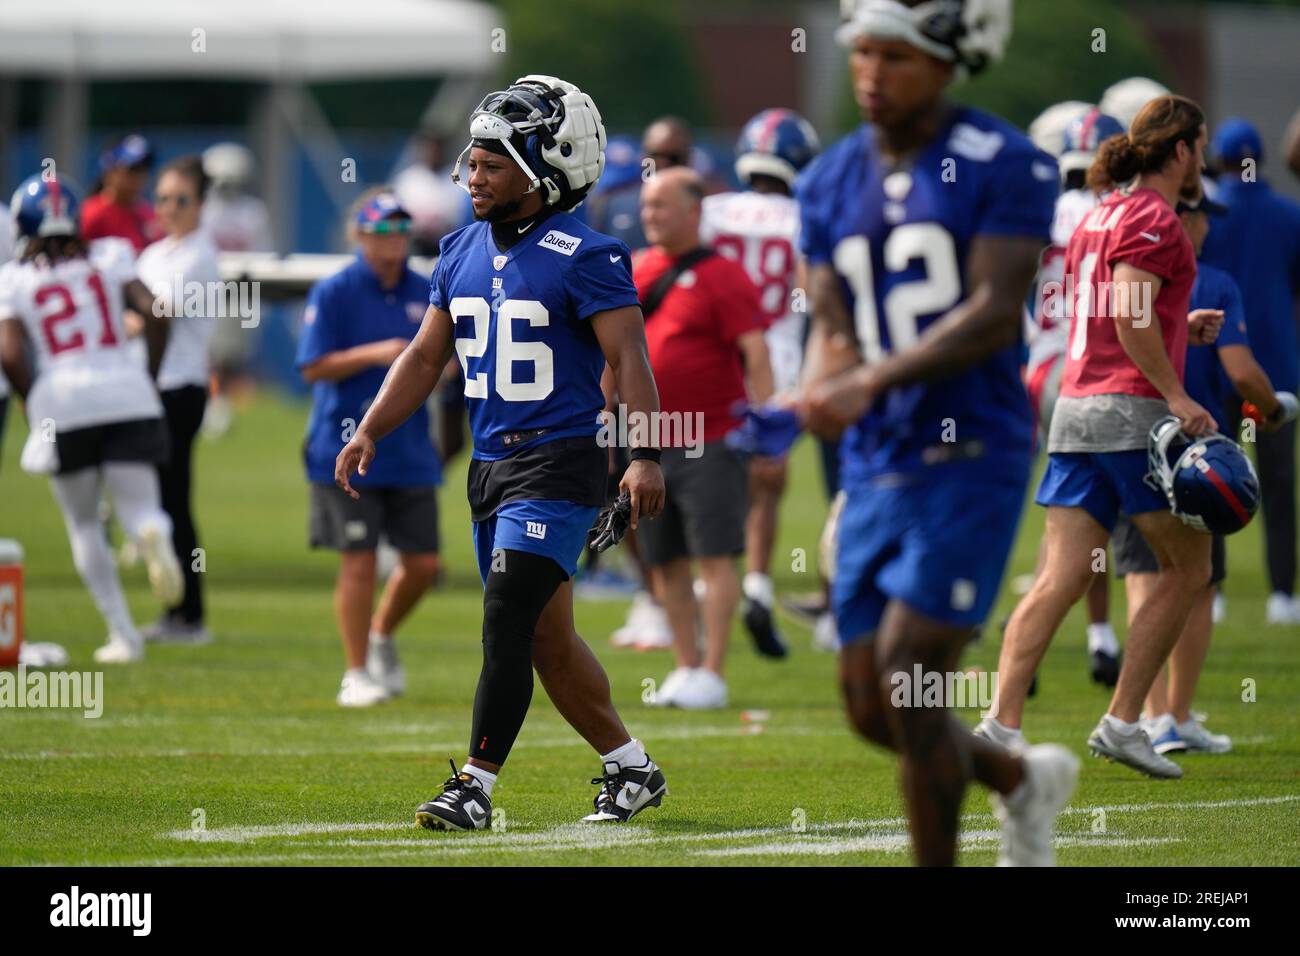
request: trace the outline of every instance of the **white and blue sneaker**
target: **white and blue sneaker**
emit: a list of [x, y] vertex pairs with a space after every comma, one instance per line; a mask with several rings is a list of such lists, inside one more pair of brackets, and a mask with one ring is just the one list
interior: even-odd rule
[[1188, 748], [1186, 743], [1180, 735], [1178, 730], [1178, 726], [1171, 714], [1164, 714], [1150, 721], [1148, 725], [1143, 725], [1151, 741], [1154, 751], [1161, 755], [1174, 752], [1185, 752]]

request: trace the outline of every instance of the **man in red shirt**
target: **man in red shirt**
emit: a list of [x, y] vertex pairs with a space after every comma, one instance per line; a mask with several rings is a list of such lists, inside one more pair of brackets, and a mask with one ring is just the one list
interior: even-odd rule
[[[760, 403], [771, 397], [773, 386], [758, 293], [742, 266], [701, 246], [699, 230], [704, 187], [697, 174], [683, 167], [660, 171], [642, 189], [641, 218], [650, 247], [634, 257], [633, 277], [646, 314], [646, 336], [651, 366], [659, 391], [661, 421], [673, 424], [670, 436], [660, 429], [667, 500], [660, 518], [640, 525], [640, 545], [651, 576], [655, 597], [668, 614], [677, 666], [656, 692], [656, 703], [694, 709], [725, 707], [727, 696], [722, 670], [733, 615], [740, 597], [735, 558], [744, 552], [744, 530], [747, 511], [747, 471], [745, 463], [722, 440], [739, 422], [733, 407], [747, 399]], [[702, 611], [706, 650], [702, 659], [696, 641], [697, 611], [690, 560], [695, 559], [706, 588]]]
[[130, 241], [136, 253], [163, 236], [151, 205], [143, 196], [153, 161], [153, 153], [148, 141], [138, 134], [131, 134], [109, 144], [101, 154], [99, 162], [100, 176], [98, 190], [83, 203], [81, 218], [83, 236], [87, 241], [107, 237], [116, 237]]
[[1087, 178], [1090, 188], [1112, 191], [1075, 231], [1067, 248], [1063, 291], [1072, 319], [1060, 395], [1053, 414], [1048, 444], [1049, 460], [1036, 500], [1047, 508], [1044, 567], [1008, 622], [999, 664], [998, 700], [993, 714], [976, 731], [1008, 746], [1023, 743], [1020, 725], [1028, 687], [1051, 638], [1069, 609], [1088, 589], [1119, 511], [1129, 516], [1156, 553], [1161, 571], [1152, 592], [1132, 620], [1127, 650], [1110, 708], [1087, 741], [1092, 751], [1156, 777], [1181, 777], [1179, 765], [1156, 753], [1139, 723], [1143, 699], [1176, 641], [1195, 598], [1210, 579], [1210, 536], [1190, 528], [1173, 515], [1163, 494], [1146, 482], [1148, 433], [1157, 420], [1170, 414], [1180, 418], [1182, 430], [1192, 437], [1216, 430], [1213, 417], [1187, 394], [1182, 383], [1188, 342], [1213, 342], [1223, 315], [1200, 312], [1189, 318], [1189, 301], [1196, 274], [1195, 254], [1174, 210], [1180, 197], [1198, 198], [1207, 135], [1202, 110], [1186, 97], [1161, 96], [1139, 111], [1128, 133], [1103, 142]]

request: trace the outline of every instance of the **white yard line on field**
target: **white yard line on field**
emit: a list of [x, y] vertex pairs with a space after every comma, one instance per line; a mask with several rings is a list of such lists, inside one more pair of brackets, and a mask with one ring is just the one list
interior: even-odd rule
[[[866, 852], [900, 853], [910, 851], [910, 835], [906, 831], [861, 837], [833, 839], [823, 838], [804, 838], [796, 840], [747, 846], [696, 850], [691, 855], [710, 857], [768, 856], [827, 856]], [[1056, 849], [1088, 846], [1121, 847], [1145, 846], [1181, 842], [1183, 838], [1129, 838], [1104, 834], [1093, 836], [1080, 835], [1058, 836], [1053, 841]], [[965, 851], [995, 848], [1000, 844], [1001, 832], [994, 830], [964, 831], [960, 836], [960, 848]]]
[[[759, 855], [832, 855], [854, 852], [900, 852], [909, 845], [905, 818], [889, 818], [814, 823], [800, 833], [786, 826], [724, 830], [710, 833], [664, 834], [647, 828], [569, 824], [537, 831], [516, 822], [515, 829], [462, 836], [429, 834], [405, 822], [348, 822], [233, 826], [200, 831], [182, 830], [161, 834], [165, 838], [187, 842], [245, 844], [257, 841], [352, 833], [383, 833], [383, 839], [351, 838], [301, 844], [301, 852], [269, 856], [266, 861], [328, 859], [320, 850], [335, 846], [344, 861], [367, 849], [379, 851], [381, 856], [421, 854], [431, 856], [509, 851], [541, 853], [612, 850], [649, 845], [662, 846], [769, 838], [756, 846], [695, 850], [696, 854], [726, 856]], [[1275, 797], [1114, 805], [1098, 807], [1067, 807], [1062, 815], [1089, 815], [1099, 810], [1109, 814], [1174, 810], [1217, 809], [1281, 804], [1300, 801], [1300, 794]], [[1131, 838], [1115, 834], [1064, 833], [1055, 838], [1057, 847], [1155, 845], [1183, 840], [1178, 837]], [[963, 847], [977, 849], [998, 831], [971, 828], [963, 833]], [[136, 860], [123, 865], [177, 865], [213, 862], [213, 858], [180, 858], [170, 861]], [[962, 822], [968, 826], [989, 821], [990, 813], [966, 814]], [[833, 834], [844, 832], [883, 831], [836, 839]], [[235, 856], [221, 859], [241, 860], [246, 858]]]
[[[98, 752], [46, 750], [33, 752], [0, 754], [0, 760], [94, 759], [107, 758], [148, 759], [152, 758], [271, 757], [311, 757], [356, 754], [417, 754], [444, 751], [463, 754], [466, 738], [460, 737], [453, 741], [435, 741], [380, 745], [362, 743], [334, 748], [303, 748], [299, 747], [234, 749], [182, 748], [121, 751], [106, 750]], [[656, 741], [759, 736], [823, 736], [826, 730], [817, 728], [795, 727], [766, 727], [756, 733], [749, 724], [720, 726], [686, 726], [658, 728], [646, 737]], [[515, 749], [542, 748], [588, 748], [587, 743], [574, 732], [562, 736], [522, 739], [515, 744]]]

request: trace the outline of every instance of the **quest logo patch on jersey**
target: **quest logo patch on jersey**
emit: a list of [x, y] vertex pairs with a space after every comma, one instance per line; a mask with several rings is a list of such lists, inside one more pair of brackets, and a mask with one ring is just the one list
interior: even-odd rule
[[552, 250], [571, 257], [582, 240], [578, 238], [556, 230], [551, 230], [540, 240], [539, 244]]

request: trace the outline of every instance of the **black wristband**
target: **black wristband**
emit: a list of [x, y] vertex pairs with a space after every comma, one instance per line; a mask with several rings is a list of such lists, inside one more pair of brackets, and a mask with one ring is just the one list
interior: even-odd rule
[[662, 453], [660, 449], [646, 447], [632, 448], [629, 454], [629, 461], [650, 460], [659, 465]]

